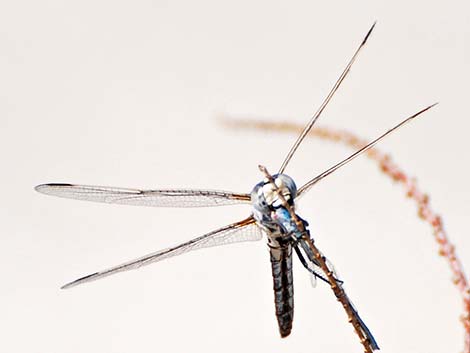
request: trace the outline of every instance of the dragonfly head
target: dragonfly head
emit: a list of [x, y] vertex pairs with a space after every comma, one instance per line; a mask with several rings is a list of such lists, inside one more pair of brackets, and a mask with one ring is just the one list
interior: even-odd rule
[[[282, 202], [278, 196], [278, 192], [275, 191], [273, 185], [266, 179], [265, 179], [254, 187], [251, 193], [251, 201], [255, 209], [259, 211], [264, 212], [278, 208], [282, 206]], [[296, 185], [292, 178], [284, 174], [276, 174], [272, 176], [276, 185], [282, 195], [291, 207], [293, 206], [297, 191]]]

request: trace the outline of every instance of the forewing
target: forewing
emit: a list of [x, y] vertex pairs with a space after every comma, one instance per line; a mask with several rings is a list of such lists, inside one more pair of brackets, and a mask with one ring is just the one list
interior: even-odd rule
[[157, 207], [203, 207], [250, 203], [250, 195], [224, 191], [208, 190], [171, 189], [165, 190], [145, 190], [121, 188], [97, 186], [66, 184], [43, 184], [35, 187], [35, 190], [44, 194], [65, 198], [107, 203], [144, 206]]
[[155, 252], [108, 269], [94, 273], [78, 279], [63, 286], [63, 289], [72, 287], [84, 283], [96, 280], [116, 273], [139, 268], [143, 266], [185, 253], [193, 250], [222, 245], [239, 242], [252, 241], [256, 241], [262, 239], [262, 234], [260, 229], [256, 224], [254, 218], [250, 217], [242, 221], [234, 223], [206, 234], [182, 244]]
[[433, 107], [439, 103], [435, 103], [408, 117], [375, 139], [356, 151], [352, 154], [315, 177], [298, 189], [297, 196], [300, 197], [305, 193], [318, 182], [350, 162], [362, 154], [370, 149], [380, 141], [387, 136], [398, 129], [416, 118]]

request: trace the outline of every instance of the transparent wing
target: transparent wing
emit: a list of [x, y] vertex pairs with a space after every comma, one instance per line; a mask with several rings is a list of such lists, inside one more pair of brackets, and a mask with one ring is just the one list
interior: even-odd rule
[[307, 135], [330, 101], [350, 71], [352, 66], [360, 52], [366, 43], [369, 37], [375, 26], [375, 22], [369, 30], [361, 43], [340, 76], [327, 96], [324, 100], [321, 105], [315, 113], [294, 144], [291, 148], [282, 165], [278, 173], [281, 174], [283, 173], [287, 165], [301, 143]]
[[250, 217], [246, 219], [229, 225], [206, 234], [182, 244], [155, 252], [119, 265], [86, 276], [78, 279], [63, 286], [62, 289], [69, 288], [84, 283], [96, 280], [116, 273], [139, 268], [143, 266], [185, 253], [194, 250], [204, 248], [239, 242], [252, 241], [256, 241], [262, 239], [262, 234], [260, 229], [256, 224], [254, 218]]
[[121, 188], [97, 186], [78, 185], [68, 184], [43, 184], [35, 187], [35, 190], [41, 193], [58, 197], [90, 201], [106, 203], [157, 207], [204, 207], [236, 204], [245, 203], [250, 203], [250, 195], [223, 191], [209, 190], [190, 190], [184, 189], [170, 190], [145, 190]]
[[439, 103], [435, 103], [423, 109], [402, 121], [375, 139], [352, 154], [338, 163], [334, 165], [314, 178], [298, 189], [297, 196], [299, 198], [309, 190], [314, 185], [321, 180], [334, 172], [374, 146], [376, 144], [385, 137], [411, 121], [420, 115], [433, 107]]

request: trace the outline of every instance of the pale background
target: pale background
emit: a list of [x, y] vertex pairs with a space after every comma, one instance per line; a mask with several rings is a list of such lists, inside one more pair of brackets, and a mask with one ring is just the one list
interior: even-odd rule
[[[67, 291], [60, 291], [59, 286], [79, 276], [191, 238], [246, 216], [250, 209], [240, 206], [211, 209], [157, 209], [97, 204], [46, 197], [33, 191], [33, 186], [47, 181], [148, 188], [183, 187], [249, 191], [261, 177], [256, 165], [263, 162], [272, 172], [279, 167], [295, 136], [229, 131], [218, 126], [215, 118], [219, 113], [305, 123], [321, 102], [373, 21], [378, 20], [377, 28], [344, 85], [320, 120], [330, 126], [346, 128], [370, 139], [408, 115], [438, 100], [441, 104], [379, 145], [381, 149], [392, 153], [396, 161], [419, 180], [420, 187], [431, 194], [433, 207], [444, 216], [446, 227], [465, 265], [470, 267], [470, 242], [467, 237], [469, 121], [468, 94], [470, 47], [470, 14], [468, 1], [425, 1], [131, 1], [4, 1], [0, 6], [0, 152], [2, 187], [0, 257], [1, 279], [0, 326], [2, 352], [94, 353], [147, 352], [362, 352], [358, 340], [330, 289], [323, 284], [311, 290], [307, 273], [295, 260], [296, 312], [292, 336], [281, 341], [275, 320], [269, 258], [264, 241], [203, 250]], [[415, 204], [404, 199], [402, 189], [382, 176], [373, 163], [362, 157], [318, 185], [301, 203], [299, 213], [309, 221], [317, 243], [338, 268], [349, 293], [384, 352], [458, 352], [462, 349], [461, 303], [446, 263], [439, 256], [429, 227], [416, 217]], [[314, 140], [305, 143], [286, 171], [301, 184], [350, 152], [347, 148]]]

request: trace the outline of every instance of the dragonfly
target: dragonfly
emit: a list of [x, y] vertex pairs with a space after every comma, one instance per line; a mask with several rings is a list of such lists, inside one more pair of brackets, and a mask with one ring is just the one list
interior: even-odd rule
[[[348, 74], [359, 53], [366, 43], [375, 26], [375, 22], [370, 28], [339, 77], [320, 106], [290, 149], [277, 173], [271, 176], [264, 167], [265, 177], [248, 193], [240, 193], [227, 191], [186, 189], [160, 189], [150, 190], [58, 183], [41, 184], [35, 187], [38, 192], [64, 198], [116, 204], [157, 207], [207, 207], [246, 204], [251, 210], [248, 217], [178, 245], [154, 252], [130, 261], [79, 278], [61, 287], [65, 289], [100, 279], [117, 273], [135, 269], [198, 249], [246, 241], [259, 241], [265, 236], [269, 250], [273, 281], [275, 311], [281, 338], [291, 334], [294, 312], [293, 269], [293, 253], [295, 252], [302, 265], [312, 276], [333, 286], [344, 294], [336, 294], [350, 303], [343, 289], [343, 282], [339, 279], [330, 262], [313, 245], [313, 240], [308, 227], [308, 222], [295, 213], [295, 203], [317, 183], [368, 150], [385, 137], [411, 121], [437, 104], [431, 105], [406, 118], [352, 154], [316, 176], [298, 188], [292, 178], [285, 173], [285, 169], [303, 140], [312, 128]], [[352, 304], [347, 304], [367, 352], [380, 349], [378, 344]]]

